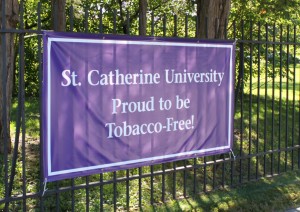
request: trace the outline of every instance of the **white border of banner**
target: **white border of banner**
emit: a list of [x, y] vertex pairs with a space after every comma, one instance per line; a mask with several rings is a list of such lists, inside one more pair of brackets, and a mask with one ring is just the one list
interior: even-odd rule
[[116, 166], [128, 165], [130, 164], [146, 162], [171, 158], [182, 156], [202, 153], [207, 152], [211, 152], [221, 150], [229, 149], [232, 138], [232, 109], [233, 103], [232, 92], [230, 92], [229, 96], [228, 137], [228, 141], [227, 146], [217, 147], [216, 148], [204, 149], [167, 155], [139, 159], [107, 164], [94, 166], [71, 169], [59, 171], [51, 171], [52, 166], [51, 151], [51, 72], [51, 46], [52, 42], [81, 43], [113, 44], [134, 45], [140, 45], [163, 46], [173, 46], [196, 47], [219, 48], [229, 48], [231, 52], [230, 55], [230, 76], [229, 91], [233, 91], [233, 71], [234, 71], [232, 62], [233, 60], [233, 44], [214, 44], [192, 43], [186, 43], [165, 41], [161, 42], [154, 41], [150, 41], [108, 40], [83, 39], [77, 38], [48, 38], [47, 58], [48, 62], [47, 67], [47, 77], [48, 81], [47, 92], [47, 107], [46, 111], [47, 117], [47, 136], [46, 140], [47, 148], [47, 154], [48, 176], [53, 176], [72, 173], [76, 172], [89, 171], [99, 169], [108, 168]]

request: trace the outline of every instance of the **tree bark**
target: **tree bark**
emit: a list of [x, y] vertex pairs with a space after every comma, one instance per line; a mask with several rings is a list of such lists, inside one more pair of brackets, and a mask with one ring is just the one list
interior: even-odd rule
[[147, 0], [139, 0], [139, 35], [144, 36], [146, 36], [147, 26]]
[[[10, 126], [10, 116], [12, 96], [13, 85], [13, 81], [15, 65], [15, 37], [13, 33], [1, 33], [0, 48], [0, 58], [1, 62], [0, 69], [0, 153], [6, 151], [11, 152]], [[0, 10], [0, 21], [1, 29], [15, 29], [17, 25], [19, 18], [19, 5], [18, 0], [7, 0], [5, 7], [5, 16]], [[4, 149], [4, 142], [7, 142], [7, 149]], [[1, 9], [3, 5], [1, 0], [0, 5]], [[3, 25], [3, 21], [5, 22], [5, 26]], [[4, 106], [4, 101], [6, 103]]]
[[230, 0], [197, 0], [197, 19], [198, 25], [197, 34], [197, 38], [221, 39], [224, 39], [226, 35], [225, 36], [225, 32], [227, 25], [227, 20], [229, 15], [230, 7]]
[[65, 31], [66, 27], [66, 17], [65, 10], [66, 0], [51, 0], [52, 22], [52, 27], [54, 31]]
[[[197, 32], [196, 37], [200, 39], [206, 38], [209, 39], [222, 39], [226, 38], [226, 31], [230, 9], [230, 0], [197, 0], [197, 20], [198, 24], [196, 32]], [[220, 159], [224, 157], [224, 153], [219, 156]], [[220, 167], [218, 163], [215, 168], [217, 169]]]

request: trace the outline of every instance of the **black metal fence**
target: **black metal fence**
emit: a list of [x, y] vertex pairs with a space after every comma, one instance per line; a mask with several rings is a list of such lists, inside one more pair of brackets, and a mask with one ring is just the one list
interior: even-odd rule
[[[21, 0], [20, 11], [20, 20], [18, 28], [8, 29], [2, 24], [1, 33], [2, 68], [1, 89], [6, 91], [7, 60], [5, 41], [9, 35], [14, 35], [16, 54], [14, 61], [16, 68], [14, 75], [14, 93], [11, 116], [11, 134], [4, 133], [3, 153], [0, 154], [0, 210], [11, 211], [45, 210], [80, 211], [127, 210], [150, 207], [149, 205], [179, 198], [187, 197], [225, 187], [239, 185], [244, 182], [259, 180], [260, 178], [279, 174], [291, 170], [299, 169], [300, 165], [300, 107], [300, 74], [299, 27], [257, 23], [249, 21], [229, 21], [225, 38], [237, 40], [236, 59], [236, 73], [234, 143], [233, 153], [192, 159], [150, 166], [59, 181], [47, 184], [46, 191], [41, 172], [41, 160], [42, 156], [40, 134], [40, 103], [39, 96], [42, 68], [42, 46], [41, 33], [42, 29], [49, 29], [50, 25], [41, 3], [36, 6], [37, 10], [33, 13], [25, 13], [26, 9]], [[110, 11], [81, 9], [79, 15], [74, 13], [74, 7], [67, 7], [67, 31], [94, 33], [108, 33], [117, 34], [124, 32], [124, 22], [120, 22], [116, 11]], [[158, 17], [153, 13], [148, 15], [148, 36], [166, 36], [195, 37], [198, 24], [195, 17], [187, 15], [183, 17], [166, 15]], [[138, 33], [138, 24], [131, 21], [127, 13], [126, 33], [134, 35]], [[9, 137], [11, 137], [13, 151], [9, 153]], [[4, 97], [1, 108], [5, 110], [7, 102]], [[4, 114], [2, 124], [7, 118]], [[2, 14], [2, 23], [6, 22]]]

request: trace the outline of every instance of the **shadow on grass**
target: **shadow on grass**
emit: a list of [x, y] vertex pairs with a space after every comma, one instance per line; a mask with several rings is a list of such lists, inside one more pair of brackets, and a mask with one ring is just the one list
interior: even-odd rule
[[227, 188], [205, 194], [205, 193], [193, 196], [187, 199], [175, 200], [159, 205], [152, 207], [152, 211], [163, 211], [166, 209], [170, 211], [267, 211], [279, 211], [300, 205], [300, 179], [298, 176], [300, 173], [299, 171], [290, 172], [271, 178], [265, 178], [257, 182], [249, 182], [238, 187], [234, 188]]
[[[266, 96], [268, 98], [246, 95], [244, 94], [243, 103], [240, 102], [237, 108], [235, 119], [235, 128], [238, 132], [237, 139], [235, 143], [235, 149], [239, 151], [239, 155], [248, 156], [246, 155], [257, 154], [266, 152], [268, 153], [260, 156], [262, 160], [260, 164], [255, 164], [255, 166], [262, 166], [261, 173], [264, 175], [278, 173], [292, 169], [296, 166], [298, 166], [299, 158], [298, 153], [300, 148], [294, 147], [299, 144], [299, 121], [300, 117], [299, 110], [299, 99], [293, 100], [280, 100]], [[248, 164], [252, 161], [249, 159]]]

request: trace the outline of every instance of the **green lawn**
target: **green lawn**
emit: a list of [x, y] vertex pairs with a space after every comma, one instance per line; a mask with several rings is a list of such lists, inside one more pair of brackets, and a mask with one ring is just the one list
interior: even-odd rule
[[270, 178], [264, 178], [256, 182], [250, 182], [235, 188], [229, 188], [223, 189], [206, 194], [202, 194], [185, 199], [179, 200], [175, 200], [153, 207], [146, 208], [154, 211], [258, 211], [262, 211], [266, 212], [271, 211], [283, 211], [290, 208], [299, 207], [300, 205], [300, 171], [287, 172], [281, 175]]
[[[300, 67], [296, 69], [295, 74], [290, 74], [289, 79], [288, 81], [286, 77], [275, 76], [277, 77], [275, 78], [267, 78], [267, 81], [265, 77], [266, 76], [261, 76], [259, 82], [257, 76], [252, 77], [252, 91], [250, 88], [250, 80], [247, 81], [244, 89], [246, 94], [258, 94], [258, 89], [259, 91], [261, 96], [264, 96], [266, 92], [266, 86], [267, 88], [267, 93], [268, 97], [273, 98], [273, 94], [275, 99], [280, 99], [280, 97], [284, 100], [288, 100], [286, 99], [292, 100], [295, 94], [295, 97], [296, 101], [299, 101], [300, 95]], [[273, 85], [274, 87], [274, 93], [273, 90]], [[294, 93], [294, 89], [295, 87], [295, 91]]]

